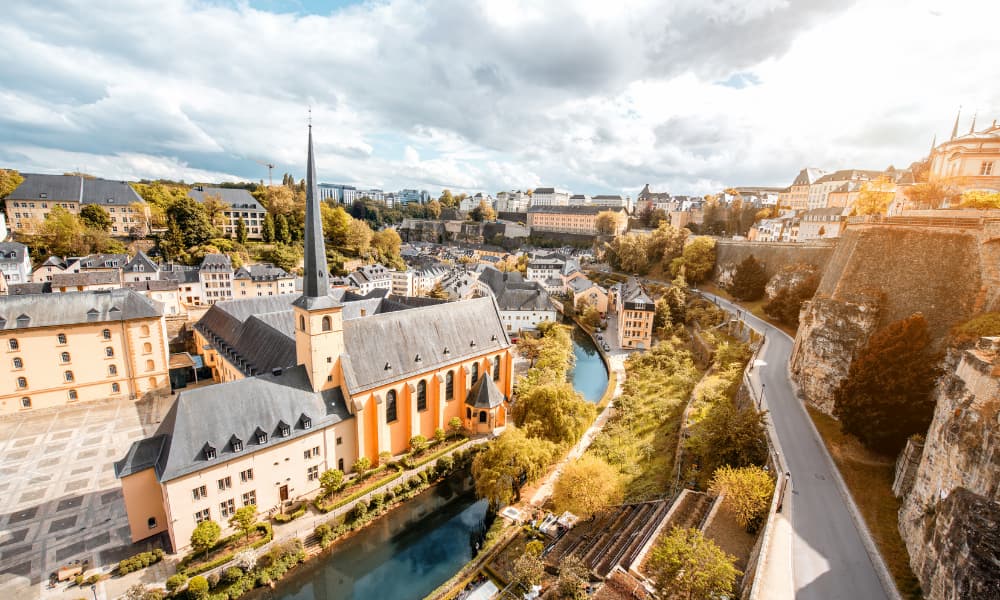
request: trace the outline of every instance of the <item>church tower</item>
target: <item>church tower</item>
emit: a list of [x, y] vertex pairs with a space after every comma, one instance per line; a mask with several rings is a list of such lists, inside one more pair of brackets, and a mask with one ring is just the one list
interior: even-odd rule
[[297, 363], [306, 367], [313, 390], [318, 391], [340, 385], [340, 370], [339, 359], [344, 350], [342, 305], [329, 295], [329, 275], [327, 267], [315, 168], [311, 124], [309, 130], [306, 187], [306, 209], [305, 222], [303, 294], [292, 304], [294, 313]]

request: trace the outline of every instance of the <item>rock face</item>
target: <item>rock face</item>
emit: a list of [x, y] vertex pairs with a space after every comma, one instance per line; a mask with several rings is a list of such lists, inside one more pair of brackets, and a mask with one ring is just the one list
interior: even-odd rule
[[880, 302], [878, 298], [859, 298], [854, 302], [836, 300], [824, 297], [815, 297], [812, 301], [804, 303], [800, 316], [800, 324], [793, 348], [790, 366], [793, 377], [807, 400], [824, 413], [833, 414], [833, 391], [846, 375], [856, 352], [866, 345], [878, 322]]
[[810, 277], [818, 274], [819, 270], [815, 265], [807, 264], [795, 264], [784, 267], [768, 281], [765, 289], [768, 299], [772, 299], [777, 295], [779, 291], [791, 289], [800, 284]]
[[939, 380], [936, 390], [936, 408], [914, 479], [899, 514], [899, 529], [910, 555], [911, 564], [928, 600], [946, 600], [972, 598], [1000, 598], [1000, 340], [985, 337], [976, 348], [948, 355], [949, 372]]

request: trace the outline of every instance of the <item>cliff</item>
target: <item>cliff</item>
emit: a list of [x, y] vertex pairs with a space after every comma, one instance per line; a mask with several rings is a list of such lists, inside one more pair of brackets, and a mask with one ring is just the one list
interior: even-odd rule
[[928, 600], [979, 598], [1000, 598], [1000, 340], [985, 337], [976, 348], [949, 354], [949, 371], [937, 384], [935, 414], [924, 443], [918, 466], [899, 514], [899, 530], [909, 552], [911, 564]]
[[990, 233], [982, 230], [964, 230], [870, 226], [848, 228], [828, 260], [814, 300], [803, 305], [791, 363], [792, 374], [809, 402], [829, 414], [832, 410], [832, 392], [846, 374], [857, 351], [865, 345], [873, 332], [893, 322], [920, 311], [927, 319], [932, 338], [940, 345], [952, 326], [997, 303], [997, 292], [1000, 288], [993, 273], [998, 267], [991, 263], [996, 241]]

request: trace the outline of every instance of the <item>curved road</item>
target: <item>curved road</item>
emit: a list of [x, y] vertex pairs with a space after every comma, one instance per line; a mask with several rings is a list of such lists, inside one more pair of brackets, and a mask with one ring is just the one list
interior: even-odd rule
[[[886, 572], [883, 565], [880, 570], [872, 561], [881, 561], [880, 557], [870, 557], [846, 501], [835, 472], [835, 467], [817, 435], [789, 377], [788, 366], [793, 341], [781, 330], [757, 318], [741, 307], [710, 294], [701, 293], [734, 314], [738, 309], [751, 327], [765, 334], [767, 342], [757, 359], [764, 362], [754, 368], [751, 379], [757, 392], [764, 386], [764, 401], [779, 442], [785, 464], [792, 477], [784, 501], [784, 515], [791, 514], [791, 539], [792, 586], [797, 600], [877, 600], [897, 597], [884, 589], [877, 571]], [[775, 597], [764, 591], [760, 598]]]

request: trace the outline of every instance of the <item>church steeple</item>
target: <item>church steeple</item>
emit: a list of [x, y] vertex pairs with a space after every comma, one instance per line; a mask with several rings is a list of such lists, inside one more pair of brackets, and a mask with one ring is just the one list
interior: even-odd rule
[[974, 114], [970, 128], [969, 134], [971, 135], [971, 134], [975, 133], [975, 129], [976, 121], [978, 115], [978, 111], [977, 110]]
[[306, 186], [306, 205], [305, 224], [303, 298], [319, 298], [329, 296], [329, 275], [326, 264], [326, 258], [318, 191], [316, 177], [311, 123], [309, 129]]
[[956, 120], [955, 121], [950, 139], [953, 140], [958, 136], [958, 129], [961, 111], [961, 107], [960, 107], [956, 116]]

